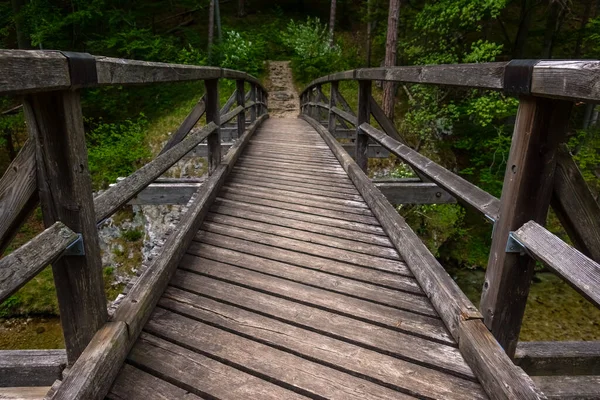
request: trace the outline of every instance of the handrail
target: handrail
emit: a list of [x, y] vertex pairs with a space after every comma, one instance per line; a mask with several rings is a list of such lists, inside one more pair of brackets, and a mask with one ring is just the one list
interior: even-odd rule
[[[258, 79], [246, 73], [223, 68], [141, 61], [89, 55], [85, 53], [76, 53], [78, 62], [73, 60], [72, 53], [65, 53], [58, 51], [36, 50], [0, 50], [0, 95], [51, 91], [83, 86], [88, 87], [114, 85], [134, 85], [164, 82], [175, 82], [224, 78], [237, 80], [241, 79], [259, 87], [263, 91], [267, 91]], [[80, 72], [84, 71], [84, 83], [81, 83]], [[72, 72], [78, 68], [77, 74]]]
[[[206, 139], [210, 175], [219, 173], [230, 160], [230, 155], [222, 162], [220, 127], [237, 117], [237, 137], [244, 135], [246, 111], [250, 110], [251, 128], [255, 129], [267, 116], [267, 93], [259, 81], [246, 73], [229, 69], [117, 59], [81, 53], [29, 50], [0, 50], [0, 95], [24, 94], [23, 105], [28, 129], [32, 138], [18, 156], [18, 162], [0, 180], [0, 189], [4, 195], [0, 200], [4, 216], [10, 227], [2, 231], [0, 242], [4, 244], [38, 202], [38, 193], [46, 225], [51, 227], [0, 261], [5, 267], [0, 273], [0, 297], [5, 298], [33, 277], [51, 261], [55, 282], [68, 360], [72, 365], [108, 318], [96, 223], [105, 219], [151, 183], [201, 142]], [[186, 81], [203, 79], [206, 92], [157, 157], [94, 199], [88, 165], [79, 89], [115, 84], [122, 85]], [[58, 236], [49, 238], [58, 228], [61, 233], [65, 230], [82, 238], [80, 251], [74, 256], [60, 257], [67, 243]], [[220, 78], [236, 80], [236, 88], [221, 114], [219, 104], [219, 82]], [[205, 113], [207, 126], [192, 129]], [[245, 102], [245, 86], [248, 82], [251, 86], [248, 95], [251, 101]], [[235, 101], [238, 107], [228, 111]]]
[[[505, 90], [505, 77], [507, 67], [513, 66], [521, 60], [514, 60], [510, 62], [499, 62], [468, 64], [453, 64], [374, 68], [350, 70], [325, 76], [312, 81], [300, 95], [305, 96], [307, 91], [317, 85], [348, 80], [364, 80], [387, 81], [451, 86], [467, 88], [475, 88], [493, 90]], [[573, 100], [582, 100], [596, 103], [600, 103], [600, 83], [597, 78], [600, 71], [600, 60], [583, 60], [551, 61], [532, 62], [531, 73], [530, 94], [537, 96]]]

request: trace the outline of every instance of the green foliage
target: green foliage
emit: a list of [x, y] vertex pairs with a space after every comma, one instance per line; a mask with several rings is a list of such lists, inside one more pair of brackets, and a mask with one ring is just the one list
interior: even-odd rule
[[264, 69], [265, 53], [265, 43], [261, 39], [251, 40], [248, 39], [238, 32], [232, 30], [225, 32], [225, 36], [223, 42], [216, 46], [213, 52], [215, 57], [213, 62], [223, 68], [227, 68], [239, 70], [249, 73], [253, 75], [257, 75]]
[[95, 128], [88, 132], [87, 137], [89, 166], [94, 186], [98, 188], [105, 187], [110, 183], [115, 182], [117, 177], [123, 177], [132, 173], [150, 157], [150, 150], [144, 143], [147, 121], [142, 113], [137, 120], [128, 120], [121, 123], [97, 123]]
[[143, 238], [144, 234], [144, 232], [140, 230], [134, 229], [130, 229], [132, 230], [127, 230], [122, 232], [121, 237], [127, 241], [130, 242], [135, 242]]
[[341, 63], [341, 51], [339, 45], [329, 46], [329, 37], [327, 25], [321, 23], [318, 18], [312, 18], [308, 17], [305, 22], [290, 21], [285, 32], [282, 32], [283, 43], [293, 52], [292, 63], [296, 77], [300, 82], [307, 82], [318, 77], [340, 69]]

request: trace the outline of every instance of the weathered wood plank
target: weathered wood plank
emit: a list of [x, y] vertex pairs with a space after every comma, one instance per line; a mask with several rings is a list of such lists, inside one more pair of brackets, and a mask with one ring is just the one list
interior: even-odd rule
[[10, 254], [0, 260], [0, 302], [2, 302], [33, 278], [44, 268], [54, 261], [59, 257], [69, 244], [73, 243], [78, 238], [77, 234], [60, 222], [57, 222]]
[[[190, 396], [198, 395], [202, 398], [239, 400], [254, 399], [276, 400], [283, 399], [299, 400], [307, 398], [248, 373], [244, 372], [199, 353], [146, 333], [142, 333], [139, 340], [133, 348], [128, 357], [130, 361], [145, 368], [154, 374], [186, 388]], [[174, 399], [170, 394], [166, 399]], [[140, 389], [134, 388], [135, 393]]]
[[560, 145], [557, 152], [557, 160], [554, 179], [553, 195], [551, 205], [564, 228], [578, 249], [597, 262], [600, 262], [600, 208], [581, 174], [566, 145]]
[[202, 184], [200, 183], [190, 182], [192, 183], [154, 183], [149, 185], [128, 202], [128, 204], [137, 205], [185, 205]]
[[16, 157], [10, 164], [0, 180], [0, 219], [0, 254], [2, 254], [22, 224], [33, 210], [38, 201], [36, 170], [35, 149], [35, 142], [28, 139]]
[[88, 166], [86, 142], [80, 100], [80, 93], [76, 91], [64, 91], [42, 93], [26, 96], [24, 100], [25, 117], [30, 135], [36, 142], [36, 163], [39, 194], [45, 227], [49, 227], [59, 220], [73, 231], [82, 235], [85, 256], [68, 256], [54, 262], [52, 266], [68, 360], [72, 364], [85, 348], [94, 335], [107, 319], [106, 300], [98, 234], [96, 224], [91, 179]]
[[77, 361], [70, 369], [69, 373], [55, 391], [46, 396], [45, 400], [65, 400], [78, 399], [101, 400], [108, 392], [116, 375], [119, 371], [129, 349], [128, 341], [132, 340], [125, 322], [107, 322], [94, 336]]
[[236, 99], [237, 105], [242, 107], [243, 111], [237, 116], [237, 133], [236, 138], [241, 136], [245, 130], [246, 116], [245, 111], [246, 107], [245, 102], [245, 80], [236, 80]]
[[346, 121], [350, 123], [351, 125], [356, 126], [357, 124], [357, 117], [356, 117], [348, 112], [342, 110], [337, 107], [333, 107], [331, 110], [334, 114]]
[[479, 211], [493, 220], [498, 219], [500, 204], [499, 200], [476, 186], [425, 157], [403, 144], [395, 140], [368, 124], [364, 124], [359, 127], [377, 142], [385, 147], [412, 167], [419, 171], [455, 197], [463, 202]]
[[51, 387], [43, 386], [37, 386], [35, 387], [0, 387], [0, 398], [4, 400], [41, 400]]
[[[0, 387], [18, 387], [49, 386], [53, 384], [55, 380], [60, 379], [62, 371], [67, 366], [66, 350], [0, 350]], [[46, 390], [40, 398], [48, 391]]]
[[538, 375], [552, 376], [557, 375], [600, 375], [600, 341], [562, 341], [558, 342], [519, 342], [515, 356], [515, 363], [523, 369], [528, 374], [533, 376]]
[[159, 154], [160, 155], [164, 153], [183, 140], [197, 123], [200, 119], [206, 110], [205, 95], [203, 95], [190, 112], [182, 123], [178, 128], [175, 133], [172, 134], [167, 142]]
[[510, 359], [496, 341], [482, 321], [479, 319], [459, 321], [459, 347], [462, 354], [478, 377], [481, 384], [492, 400], [510, 400], [515, 399], [529, 400], [546, 399], [545, 395], [538, 389], [529, 376], [520, 368], [514, 365]]
[[531, 378], [539, 388], [546, 394], [549, 399], [574, 400], [595, 400], [600, 398], [600, 376], [597, 375], [593, 376], [535, 376]]
[[[369, 143], [367, 147], [367, 158], [385, 158], [389, 157], [391, 153], [386, 149], [382, 146], [378, 144]], [[353, 158], [355, 158], [355, 144], [351, 143], [343, 143], [342, 146], [347, 153]]]
[[239, 179], [245, 181], [253, 181], [261, 183], [271, 183], [290, 187], [303, 188], [307, 188], [326, 192], [328, 196], [346, 199], [347, 198], [358, 201], [362, 200], [353, 185], [325, 179], [320, 179], [313, 177], [308, 177], [301, 174], [277, 173], [273, 171], [243, 167], [235, 167], [231, 180]]
[[313, 120], [303, 117], [323, 138], [330, 147], [380, 222], [383, 228], [403, 259], [415, 276], [455, 339], [459, 337], [458, 326], [460, 321], [464, 319], [482, 318], [475, 306], [471, 303], [441, 265], [383, 195], [330, 134]]
[[96, 221], [102, 221], [113, 213], [171, 167], [176, 162], [182, 158], [186, 153], [195, 147], [198, 143], [206, 138], [217, 129], [216, 123], [210, 123], [190, 135], [184, 140], [139, 169], [135, 172], [99, 195], [94, 199], [94, 203], [96, 211]]
[[228, 113], [231, 109], [231, 108], [236, 101], [237, 99], [237, 89], [235, 89], [226, 102], [220, 110], [220, 114], [223, 115]]
[[[405, 343], [404, 354], [409, 360], [401, 360], [334, 338], [323, 335], [245, 310], [177, 289], [170, 289], [167, 295], [161, 299], [160, 306], [177, 313], [261, 341], [274, 347], [288, 349], [307, 358], [331, 365], [362, 377], [389, 385], [400, 390], [425, 396], [452, 399], [471, 399], [487, 397], [478, 384], [466, 381], [447, 374], [465, 375], [465, 379], [474, 379], [470, 370], [460, 355], [458, 349], [441, 345], [434, 345], [429, 341], [404, 335], [400, 336], [411, 343]], [[429, 368], [414, 364], [423, 363]], [[443, 369], [441, 373], [434, 368]]]
[[[106, 398], [108, 400], [164, 400], [168, 399], [175, 400], [201, 400], [201, 398], [188, 391], [143, 371], [128, 364], [124, 364], [116, 380]], [[164, 361], [164, 355], [159, 359]]]
[[559, 275], [577, 291], [598, 307], [600, 307], [600, 265], [566, 243], [535, 222], [531, 221], [525, 224], [514, 233], [519, 242], [523, 244], [530, 255], [547, 266]]
[[213, 327], [163, 309], [156, 309], [145, 329], [149, 332], [182, 343], [187, 347], [236, 365], [243, 365], [246, 370], [254, 374], [276, 382], [299, 393], [312, 397], [345, 400], [376, 400], [407, 398], [396, 391], [353, 376], [303, 358]]
[[408, 182], [396, 183], [376, 182], [375, 186], [381, 191], [391, 204], [435, 204], [456, 203], [456, 199], [447, 192], [434, 183], [428, 183], [420, 182], [416, 183]]
[[547, 217], [553, 187], [557, 147], [566, 137], [572, 103], [558, 100], [521, 96], [504, 179], [499, 214], [501, 218], [496, 222], [492, 237], [492, 243], [480, 305], [486, 324], [510, 357], [514, 355], [524, 313], [535, 262], [528, 257], [515, 253], [505, 252], [509, 233], [531, 220], [544, 224]]
[[36, 51], [14, 50], [0, 50], [0, 93], [4, 94], [66, 89], [71, 85], [71, 81], [66, 57], [57, 51]]
[[221, 162], [221, 147], [220, 129], [219, 98], [218, 79], [212, 79], [210, 80], [205, 80], [206, 96], [206, 119], [207, 123], [213, 122], [218, 127], [207, 136], [208, 160], [208, 171], [209, 175], [213, 174]]
[[[219, 213], [231, 215], [237, 216], [238, 211], [249, 218], [258, 219], [262, 220], [267, 217], [269, 223], [278, 223], [285, 226], [292, 227], [300, 227], [305, 230], [347, 239], [351, 239], [365, 243], [388, 247], [393, 247], [386, 236], [374, 235], [360, 232], [350, 227], [345, 228], [333, 226], [326, 220], [318, 221], [320, 220], [313, 221], [312, 218], [302, 218], [305, 214], [290, 212], [284, 210], [228, 200], [219, 198], [215, 201], [215, 205]], [[253, 215], [258, 213], [258, 217]], [[232, 210], [235, 210], [235, 215]], [[356, 245], [360, 246], [360, 243]]]
[[540, 61], [533, 69], [531, 85], [531, 93], [534, 95], [552, 97], [573, 100], [582, 100], [588, 102], [600, 103], [600, 84], [597, 79], [598, 73], [600, 70], [600, 61], [594, 60], [566, 60], [562, 61], [554, 60], [549, 60], [545, 61]]

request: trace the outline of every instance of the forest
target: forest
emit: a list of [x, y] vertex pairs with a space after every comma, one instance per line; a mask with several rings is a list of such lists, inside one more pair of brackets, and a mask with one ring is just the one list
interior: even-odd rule
[[[140, 1], [90, 0], [0, 0], [0, 47], [7, 49], [58, 49], [131, 59], [233, 68], [265, 80], [268, 60], [291, 60], [295, 83], [298, 90], [317, 77], [334, 72], [363, 67], [488, 62], [523, 58], [540, 59], [600, 59], [600, 0], [334, 0], [330, 1], [200, 0]], [[374, 94], [411, 147], [494, 195], [500, 196], [518, 100], [496, 92], [415, 85], [377, 85]], [[90, 168], [95, 189], [100, 190], [143, 165], [158, 151], [168, 132], [174, 130], [202, 94], [202, 84], [186, 83], [127, 88], [116, 87], [85, 90], [83, 103]], [[458, 204], [398, 206], [399, 211], [470, 297], [477, 302], [491, 243], [491, 226]], [[574, 324], [560, 336], [532, 336], [534, 329], [525, 324], [522, 333], [528, 339], [600, 339], [600, 312], [557, 280], [547, 278], [541, 265], [535, 279], [543, 290], [530, 296], [530, 303], [550, 303], [554, 297], [563, 305], [527, 310], [533, 321], [552, 313], [564, 316], [548, 331]], [[600, 122], [595, 104], [576, 104], [571, 119], [568, 145], [596, 199], [600, 202]], [[1, 97], [0, 102], [0, 170], [4, 171], [28, 137], [19, 98]], [[41, 282], [33, 281], [0, 306], [0, 318], [34, 315], [57, 315], [57, 308], [52, 296], [51, 279]], [[371, 160], [375, 176], [409, 177], [413, 172], [395, 159]], [[39, 210], [33, 214], [6, 252], [21, 245], [43, 227]], [[339, 88], [352, 107], [356, 107], [357, 85], [343, 82]], [[567, 240], [556, 217], [550, 212], [547, 228]], [[123, 239], [140, 245], [143, 233], [127, 230]], [[224, 103], [232, 88], [220, 91]]]

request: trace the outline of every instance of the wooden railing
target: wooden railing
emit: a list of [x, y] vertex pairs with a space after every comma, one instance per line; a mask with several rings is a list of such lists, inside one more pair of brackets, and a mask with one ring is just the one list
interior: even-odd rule
[[[108, 322], [107, 305], [104, 289], [97, 224], [111, 215], [203, 141], [207, 141], [207, 154], [210, 176], [192, 197], [186, 213], [176, 231], [170, 235], [161, 252], [150, 267], [152, 277], [168, 282], [168, 277], [190, 243], [206, 210], [206, 205], [214, 194], [214, 188], [220, 186], [251, 132], [266, 118], [267, 92], [256, 78], [242, 72], [218, 68], [135, 61], [56, 51], [32, 51], [0, 50], [0, 95], [22, 95], [25, 116], [30, 138], [0, 181], [0, 251], [4, 250], [14, 234], [39, 201], [47, 229], [22, 247], [0, 260], [0, 302], [4, 300], [30, 280], [46, 266], [52, 264], [68, 360], [72, 366], [93, 339], [124, 340], [130, 346], [135, 336], [117, 339], [106, 336], [106, 332], [119, 332], [124, 326], [131, 335], [141, 326], [133, 326], [135, 321], [145, 321], [161, 289], [154, 293], [145, 286], [150, 278], [140, 279], [126, 300], [117, 311], [117, 316]], [[80, 97], [80, 89], [108, 85], [132, 85], [188, 81], [203, 80], [206, 92], [156, 158], [96, 197], [93, 196], [88, 164]], [[236, 142], [222, 160], [220, 127], [235, 119]], [[222, 109], [219, 105], [219, 79], [235, 79], [236, 89]], [[62, 393], [60, 398], [93, 398], [91, 394], [101, 382], [74, 396]], [[200, 128], [193, 128], [205, 113], [207, 125]], [[250, 114], [250, 127], [246, 128], [246, 112]]]
[[[516, 60], [512, 62], [362, 69], [325, 76], [310, 83], [301, 95], [302, 116], [327, 138], [348, 138], [337, 134], [338, 127], [354, 126], [354, 159], [361, 172], [352, 169], [353, 163], [338, 155], [357, 187], [367, 171], [370, 146], [379, 145], [410, 166], [422, 180], [433, 182], [467, 206], [479, 211], [494, 224], [492, 243], [480, 307], [482, 316], [473, 311], [474, 307], [417, 238], [398, 228], [403, 221], [397, 220], [394, 209], [381, 205], [381, 196], [364, 188], [363, 195], [391, 238], [403, 238], [397, 247], [403, 256], [459, 344], [465, 343], [465, 337], [474, 338], [462, 328], [465, 320], [482, 319], [511, 359], [515, 353], [534, 266], [536, 259], [542, 262], [600, 308], [600, 208], [585, 183], [565, 145], [570, 114], [574, 101], [600, 102], [600, 61], [546, 61]], [[372, 81], [388, 81], [497, 90], [519, 97], [519, 105], [501, 198], [498, 199], [410, 148], [371, 95]], [[578, 251], [543, 228], [551, 204]], [[339, 81], [358, 80], [358, 109], [354, 113], [339, 91]], [[330, 87], [329, 100], [323, 92], [325, 83]], [[371, 115], [382, 129], [370, 125]], [[479, 379], [494, 381], [493, 377], [485, 376]], [[327, 119], [327, 129], [320, 123]], [[500, 386], [491, 389], [503, 392]], [[332, 142], [330, 146], [342, 146]]]

